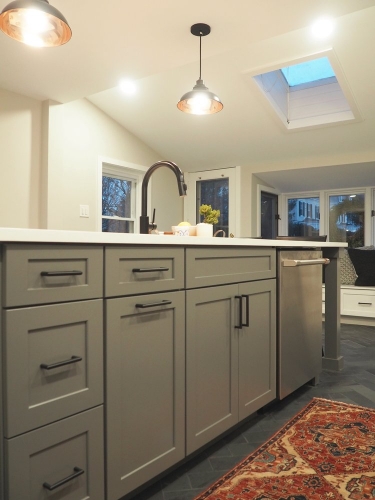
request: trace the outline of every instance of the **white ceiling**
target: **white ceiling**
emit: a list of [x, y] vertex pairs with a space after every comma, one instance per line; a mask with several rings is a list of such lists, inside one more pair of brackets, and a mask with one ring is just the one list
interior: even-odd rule
[[[251, 168], [253, 172], [285, 171], [295, 167], [292, 179], [304, 180], [303, 169], [341, 164], [361, 163], [367, 165], [366, 172], [372, 176], [372, 163], [375, 159], [375, 94], [373, 90], [375, 79], [375, 0], [188, 0], [143, 0], [137, 2], [126, 0], [111, 0], [105, 3], [93, 0], [51, 0], [51, 4], [63, 13], [72, 28], [73, 36], [69, 44], [53, 49], [35, 49], [13, 41], [0, 34], [0, 88], [42, 100], [52, 99], [62, 103], [85, 97], [159, 153], [161, 158], [175, 161], [184, 170], [190, 171], [241, 165]], [[359, 122], [297, 131], [287, 131], [246, 73], [271, 69], [329, 49], [333, 49], [362, 118]], [[182, 94], [192, 89], [199, 75], [199, 39], [191, 35], [190, 26], [198, 21], [210, 24], [212, 34], [202, 39], [202, 76], [207, 86], [220, 97], [224, 105], [223, 112], [210, 116], [187, 115], [177, 110], [176, 104]], [[322, 15], [335, 18], [335, 31], [329, 40], [314, 40], [310, 32], [310, 24]], [[133, 98], [126, 96], [116, 87], [121, 78], [133, 78], [139, 90]]]

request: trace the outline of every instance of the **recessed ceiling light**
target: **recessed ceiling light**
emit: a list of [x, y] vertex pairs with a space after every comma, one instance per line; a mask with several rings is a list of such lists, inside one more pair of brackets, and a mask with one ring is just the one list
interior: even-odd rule
[[126, 94], [129, 95], [133, 95], [136, 93], [137, 89], [137, 88], [134, 82], [130, 80], [122, 80], [119, 85], [120, 89]]
[[312, 25], [311, 29], [314, 36], [318, 38], [325, 38], [329, 36], [333, 32], [334, 24], [332, 20], [327, 18], [323, 18], [318, 20]]

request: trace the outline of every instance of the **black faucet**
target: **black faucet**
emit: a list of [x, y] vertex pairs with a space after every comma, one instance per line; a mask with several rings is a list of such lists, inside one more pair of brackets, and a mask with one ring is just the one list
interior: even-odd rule
[[166, 161], [162, 160], [164, 161], [159, 161], [154, 164], [147, 170], [142, 182], [142, 200], [141, 205], [140, 228], [140, 234], [148, 234], [150, 227], [149, 218], [147, 215], [147, 193], [148, 183], [151, 176], [154, 171], [160, 167], [163, 166], [167, 167], [173, 171], [176, 175], [179, 193], [180, 196], [186, 196], [187, 187], [184, 181], [184, 175], [180, 168], [174, 163], [170, 161]]

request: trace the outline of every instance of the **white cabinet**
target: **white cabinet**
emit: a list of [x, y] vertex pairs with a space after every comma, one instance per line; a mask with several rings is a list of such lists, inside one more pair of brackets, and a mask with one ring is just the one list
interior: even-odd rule
[[[341, 316], [349, 316], [367, 318], [375, 318], [375, 287], [362, 287], [346, 285], [342, 285], [340, 293], [341, 297], [341, 311], [340, 309]], [[322, 296], [322, 311], [325, 315], [325, 289], [323, 285]]]

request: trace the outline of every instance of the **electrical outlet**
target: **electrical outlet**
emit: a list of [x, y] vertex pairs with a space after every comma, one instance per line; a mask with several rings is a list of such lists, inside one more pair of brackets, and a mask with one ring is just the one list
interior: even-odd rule
[[87, 205], [80, 205], [80, 217], [84, 217], [87, 218], [89, 217], [89, 206]]

